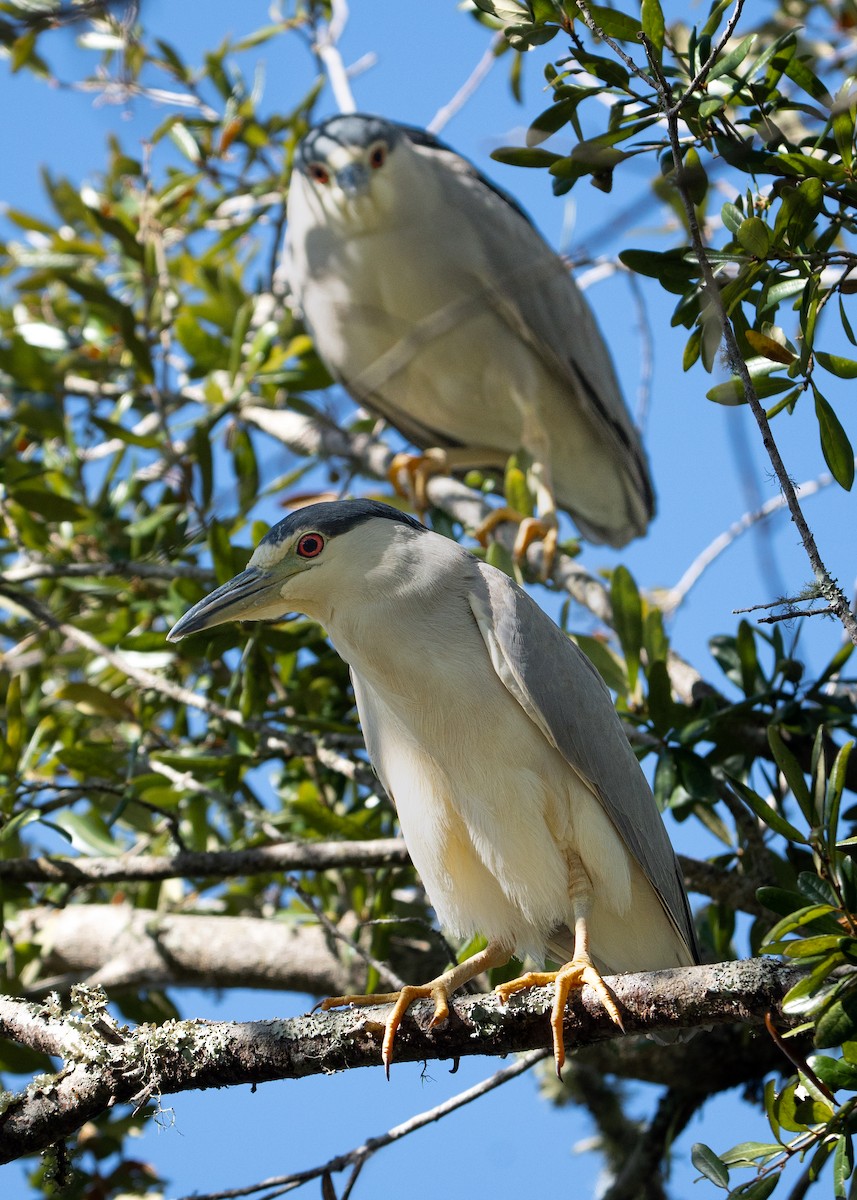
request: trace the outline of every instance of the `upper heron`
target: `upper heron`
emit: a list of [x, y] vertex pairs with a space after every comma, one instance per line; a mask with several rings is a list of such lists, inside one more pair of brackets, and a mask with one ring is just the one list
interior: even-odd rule
[[377, 774], [395, 804], [405, 841], [441, 923], [463, 939], [480, 932], [489, 940], [485, 949], [426, 984], [383, 995], [335, 998], [324, 1004], [393, 1002], [382, 1049], [388, 1069], [396, 1030], [408, 1006], [419, 996], [434, 999], [434, 1024], [447, 1016], [449, 995], [483, 970], [506, 963], [513, 953], [566, 963], [558, 972], [530, 974], [497, 989], [504, 998], [533, 983], [556, 982], [552, 1021], [557, 1069], [564, 1060], [562, 1025], [568, 991], [589, 982], [619, 1025], [621, 1017], [600, 975], [692, 964], [697, 958], [693, 926], [679, 868], [654, 800], [600, 677], [584, 655], [511, 579], [405, 514], [374, 500], [312, 504], [287, 516], [260, 541], [246, 570], [199, 602], [171, 629], [171, 641], [231, 620], [270, 620], [298, 610], [319, 621], [350, 668], [364, 737]]
[[326, 366], [356, 400], [387, 419], [418, 447], [443, 449], [449, 468], [479, 466], [503, 469], [510, 455], [524, 450], [543, 530], [555, 542], [556, 504], [568, 511], [586, 538], [620, 547], [645, 531], [655, 506], [644, 450], [623, 401], [611, 359], [591, 311], [561, 259], [547, 245], [518, 205], [461, 157], [427, 132], [368, 115], [335, 116], [312, 129], [297, 148], [288, 199], [287, 258], [291, 288]]

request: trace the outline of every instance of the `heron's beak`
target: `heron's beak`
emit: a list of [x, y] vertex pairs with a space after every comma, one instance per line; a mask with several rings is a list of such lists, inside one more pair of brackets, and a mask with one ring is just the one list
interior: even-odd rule
[[217, 625], [236, 620], [271, 620], [284, 615], [289, 605], [280, 597], [280, 590], [284, 582], [283, 576], [275, 578], [273, 573], [257, 567], [248, 567], [247, 569], [200, 601], [177, 622], [167, 635], [168, 641], [178, 641], [184, 637]]
[[369, 172], [364, 164], [356, 162], [350, 162], [335, 173], [336, 182], [347, 197], [354, 197], [367, 190], [369, 183]]

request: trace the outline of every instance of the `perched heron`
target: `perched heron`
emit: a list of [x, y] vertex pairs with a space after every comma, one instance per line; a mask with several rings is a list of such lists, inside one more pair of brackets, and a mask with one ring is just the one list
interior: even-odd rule
[[622, 1019], [601, 975], [673, 967], [698, 961], [693, 925], [679, 867], [648, 785], [623, 731], [606, 687], [586, 657], [510, 578], [391, 506], [365, 499], [310, 505], [287, 516], [264, 536], [243, 572], [198, 603], [170, 630], [171, 641], [231, 620], [272, 620], [297, 610], [321, 622], [350, 671], [370, 760], [396, 808], [408, 849], [441, 923], [463, 939], [480, 932], [489, 940], [485, 949], [426, 984], [383, 995], [332, 998], [324, 1006], [392, 1002], [381, 1053], [389, 1071], [396, 1029], [415, 998], [434, 999], [434, 1025], [447, 1017], [449, 995], [482, 971], [506, 963], [513, 954], [566, 963], [558, 972], [528, 974], [497, 989], [503, 999], [531, 984], [556, 983], [551, 1022], [557, 1070], [564, 1063], [563, 1016], [569, 990], [590, 983], [617, 1024]]
[[503, 470], [511, 454], [523, 450], [530, 462], [528, 474], [541, 520], [523, 526], [517, 551], [541, 533], [551, 553], [556, 540], [556, 504], [569, 512], [586, 539], [621, 546], [644, 533], [655, 507], [645, 454], [623, 401], [611, 359], [591, 311], [559, 256], [547, 245], [518, 205], [460, 156], [426, 132], [369, 115], [335, 116], [313, 129], [297, 148], [288, 199], [287, 257], [291, 288], [328, 370], [357, 401], [390, 421], [417, 447], [431, 448], [450, 470], [478, 466]]

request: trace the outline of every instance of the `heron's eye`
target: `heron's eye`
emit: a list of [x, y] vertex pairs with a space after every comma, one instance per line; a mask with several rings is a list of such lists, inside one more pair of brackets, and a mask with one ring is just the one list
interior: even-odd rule
[[308, 533], [301, 536], [297, 543], [296, 551], [299, 556], [306, 558], [313, 558], [318, 556], [324, 548], [324, 539], [319, 533]]
[[384, 164], [387, 157], [387, 146], [383, 143], [379, 143], [372, 148], [369, 155], [369, 160], [370, 166], [374, 169], [380, 169]]
[[311, 162], [307, 169], [309, 176], [318, 183], [325, 185], [330, 182], [330, 174], [326, 167], [321, 162]]

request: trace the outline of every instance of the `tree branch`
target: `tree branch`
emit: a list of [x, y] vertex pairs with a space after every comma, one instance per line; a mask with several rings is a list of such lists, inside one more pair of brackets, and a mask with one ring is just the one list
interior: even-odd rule
[[[53, 1079], [40, 1081], [11, 1099], [0, 1117], [0, 1163], [37, 1152], [71, 1133], [113, 1104], [144, 1103], [151, 1097], [191, 1090], [292, 1078], [379, 1064], [384, 1008], [362, 1008], [291, 1019], [245, 1023], [186, 1021], [119, 1029], [121, 1047], [91, 1031], [83, 1033], [86, 1052], [69, 1061]], [[759, 1024], [771, 1010], [787, 1025], [779, 1004], [800, 973], [766, 958], [609, 978], [628, 1033], [687, 1029], [721, 1023]], [[433, 1012], [432, 1001], [415, 1003], [396, 1037], [397, 1061], [419, 1061], [542, 1049], [550, 1042], [549, 1025], [552, 988], [534, 989], [502, 1006], [494, 995], [455, 999], [450, 1019], [434, 1029], [424, 1029]], [[568, 1005], [565, 1021], [566, 1041], [579, 1047], [619, 1037], [619, 1032], [590, 988], [584, 988]], [[44, 1007], [13, 999], [0, 1000], [0, 1034], [25, 1045], [32, 1045], [34, 1022], [40, 1021]]]
[[[235, 851], [205, 852], [182, 852], [172, 856], [137, 855], [99, 858], [81, 856], [77, 858], [43, 857], [0, 860], [0, 881], [19, 883], [62, 882], [80, 886], [111, 883], [150, 882], [176, 878], [195, 879], [218, 879], [292, 871], [317, 871], [355, 867], [368, 870], [391, 865], [406, 865], [411, 862], [403, 839], [390, 838], [364, 841], [320, 843], [287, 842]], [[756, 883], [710, 863], [679, 855], [686, 888], [755, 915], [763, 915], [767, 912], [755, 898]]]
[[[205, 915], [190, 913], [169, 914], [122, 904], [78, 904], [59, 909], [39, 908], [21, 911], [8, 921], [7, 930], [16, 941], [42, 943], [42, 980], [32, 984], [31, 995], [81, 982], [115, 990], [139, 987], [235, 987], [297, 991], [314, 995], [345, 994], [365, 986], [366, 969], [356, 949], [350, 950], [346, 942], [358, 932], [357, 922], [341, 927], [342, 943], [309, 917], [311, 923], [268, 920], [252, 916]], [[398, 967], [410, 975], [446, 965], [444, 954], [421, 937], [415, 940], [404, 935], [390, 949]]]

